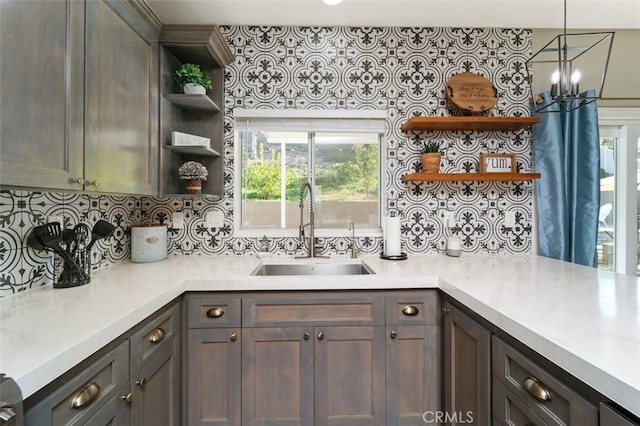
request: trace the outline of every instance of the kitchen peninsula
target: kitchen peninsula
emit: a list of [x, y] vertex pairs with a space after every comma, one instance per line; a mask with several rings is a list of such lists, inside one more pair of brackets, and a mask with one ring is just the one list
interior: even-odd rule
[[[263, 262], [291, 262], [291, 259], [277, 257], [263, 260], [250, 256], [174, 256], [163, 262], [148, 264], [123, 263], [96, 273], [90, 285], [71, 289], [55, 290], [47, 286], [0, 300], [0, 362], [3, 371], [16, 379], [26, 398], [31, 395], [150, 315], [185, 292], [306, 291], [416, 289], [438, 289], [603, 395], [636, 415], [640, 415], [640, 374], [636, 368], [640, 353], [640, 296], [635, 278], [532, 255], [477, 255], [452, 258], [442, 255], [410, 256], [407, 261], [391, 262], [372, 257], [357, 258], [376, 274], [359, 276], [297, 276], [259, 277], [249, 275]], [[352, 259], [332, 258], [324, 262], [348, 262]]]

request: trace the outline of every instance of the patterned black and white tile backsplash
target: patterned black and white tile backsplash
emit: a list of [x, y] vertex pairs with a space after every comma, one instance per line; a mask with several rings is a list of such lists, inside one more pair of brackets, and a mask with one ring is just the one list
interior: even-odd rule
[[[442, 141], [444, 156], [441, 168], [443, 172], [476, 172], [479, 152], [509, 152], [517, 154], [517, 166], [520, 171], [532, 170], [530, 131], [510, 132], [452, 132], [404, 133], [399, 128], [411, 115], [446, 116], [455, 114], [447, 105], [444, 87], [449, 78], [460, 72], [475, 72], [491, 80], [497, 88], [499, 101], [489, 114], [497, 116], [529, 115], [528, 101], [529, 87], [525, 80], [524, 63], [531, 53], [531, 31], [521, 29], [431, 28], [390, 28], [223, 26], [221, 30], [236, 57], [235, 62], [225, 69], [225, 193], [221, 200], [157, 198], [5, 190], [0, 192], [0, 297], [48, 282], [51, 276], [49, 256], [26, 247], [28, 231], [51, 215], [62, 215], [67, 227], [83, 221], [91, 225], [100, 218], [117, 225], [116, 235], [105, 242], [100, 242], [93, 255], [94, 269], [129, 259], [130, 224], [152, 222], [167, 223], [175, 211], [184, 212], [185, 228], [169, 230], [169, 254], [246, 254], [256, 252], [258, 238], [238, 237], [234, 222], [234, 109], [370, 109], [387, 111], [387, 130], [383, 138], [385, 168], [382, 173], [385, 196], [384, 212], [394, 211], [401, 216], [402, 248], [407, 253], [441, 252], [447, 237], [453, 232], [461, 239], [464, 252], [529, 252], [532, 248], [532, 182], [466, 182], [402, 183], [401, 175], [419, 171], [419, 140], [426, 138]], [[303, 251], [296, 237], [269, 238], [269, 251], [280, 254], [298, 254]], [[322, 238], [324, 253], [332, 255], [348, 254], [348, 241], [345, 237]], [[357, 245], [363, 254], [380, 253], [382, 239], [371, 236], [357, 238]], [[224, 217], [224, 227], [214, 229], [205, 227], [206, 212], [220, 210]], [[443, 212], [454, 212], [456, 226], [449, 229], [443, 226]], [[505, 212], [515, 213], [516, 226], [505, 227]]]

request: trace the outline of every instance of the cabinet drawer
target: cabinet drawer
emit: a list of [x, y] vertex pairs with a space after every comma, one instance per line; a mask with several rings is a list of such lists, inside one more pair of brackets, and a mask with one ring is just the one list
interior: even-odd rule
[[386, 306], [386, 325], [438, 325], [439, 308], [438, 295], [436, 291], [421, 291], [421, 292], [402, 294], [395, 296], [387, 296], [385, 300]]
[[276, 326], [326, 325], [384, 325], [384, 296], [379, 295], [361, 296], [326, 296], [302, 295], [300, 296], [274, 297], [267, 296], [256, 298], [243, 298], [242, 323], [243, 327]]
[[179, 333], [179, 323], [180, 319], [179, 310], [179, 303], [175, 303], [172, 307], [161, 313], [152, 316], [152, 319], [130, 337], [131, 345], [131, 372], [135, 373], [142, 367], [143, 363], [165, 347], [168, 346], [172, 338]]
[[[598, 422], [598, 412], [596, 407], [562, 382], [514, 348], [494, 336], [492, 343], [493, 352], [492, 361], [493, 372], [496, 379], [499, 380], [537, 414], [544, 422], [554, 425], [567, 425], [596, 426]], [[539, 398], [535, 397], [536, 392]]]
[[186, 296], [187, 304], [188, 328], [227, 328], [240, 327], [241, 323], [241, 299], [238, 297], [221, 297], [214, 295], [197, 295], [191, 294]]
[[493, 403], [492, 410], [494, 418], [501, 425], [526, 426], [543, 426], [545, 424], [531, 409], [516, 396], [500, 382], [494, 379], [493, 384]]
[[129, 365], [128, 361], [129, 349], [128, 341], [125, 341], [83, 370], [69, 379], [65, 384], [53, 392], [25, 413], [25, 424], [42, 426], [47, 425], [76, 425], [85, 424], [106, 403], [114, 398], [119, 390], [128, 382], [129, 374]]

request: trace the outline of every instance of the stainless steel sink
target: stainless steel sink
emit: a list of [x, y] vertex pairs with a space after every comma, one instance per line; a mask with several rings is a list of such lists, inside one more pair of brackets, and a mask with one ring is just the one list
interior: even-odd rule
[[252, 275], [261, 276], [310, 275], [367, 275], [375, 273], [362, 264], [354, 263], [345, 264], [331, 263], [317, 263], [315, 264], [266, 264], [261, 266], [252, 273]]

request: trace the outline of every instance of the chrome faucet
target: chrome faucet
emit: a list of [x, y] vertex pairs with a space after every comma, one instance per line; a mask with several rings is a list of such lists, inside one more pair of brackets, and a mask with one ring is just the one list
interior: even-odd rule
[[[299, 202], [300, 214], [299, 238], [304, 244], [305, 228], [309, 227], [309, 248], [307, 256], [299, 256], [302, 257], [326, 257], [324, 256], [317, 256], [316, 253], [315, 224], [314, 219], [314, 203], [312, 186], [308, 180], [301, 185]], [[309, 193], [309, 222], [305, 224], [304, 221], [304, 196], [307, 189]]]
[[352, 232], [350, 248], [351, 250], [351, 258], [357, 258], [357, 250], [355, 246], [355, 226], [353, 222], [350, 222], [348, 230], [352, 231]]

